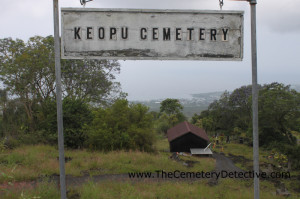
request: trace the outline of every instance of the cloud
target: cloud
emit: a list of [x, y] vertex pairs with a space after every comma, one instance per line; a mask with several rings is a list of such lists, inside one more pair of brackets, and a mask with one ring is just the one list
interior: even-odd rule
[[[21, 39], [26, 40], [30, 37], [37, 35], [45, 36], [53, 34], [53, 0], [14, 0], [12, 1], [5, 1], [1, 2], [0, 11], [0, 24], [1, 28], [0, 33], [0, 38], [8, 37], [17, 38]], [[59, 0], [60, 6], [69, 7], [79, 7], [80, 5], [79, 0]]]
[[267, 27], [271, 30], [277, 32], [285, 32], [283, 33], [291, 32], [300, 31], [300, 10], [299, 12], [300, 5], [300, 1], [298, 0], [283, 0], [280, 1], [276, 0], [262, 0], [264, 1], [259, 1], [257, 5], [257, 19], [258, 23]]
[[[103, 8], [137, 8], [158, 9], [202, 9], [203, 7], [207, 8], [208, 6], [212, 5], [212, 1], [210, 0], [189, 0], [188, 2], [180, 0], [154, 0], [150, 1], [132, 0], [116, 0], [112, 1], [108, 0], [94, 0], [94, 1], [87, 4], [87, 6], [91, 6], [95, 5], [95, 6]], [[213, 3], [215, 4], [215, 9], [218, 9], [218, 2], [217, 0]]]
[[[300, 4], [300, 0], [258, 0], [257, 9], [257, 24], [266, 27], [273, 31], [278, 32], [291, 32], [300, 31], [300, 10], [299, 12]], [[94, 0], [86, 5], [90, 7], [113, 8], [133, 8], [168, 9], [200, 9], [219, 10], [219, 0], [191, 0], [187, 1], [177, 0], [154, 0], [150, 1], [132, 0], [116, 0], [112, 1], [108, 0]], [[223, 10], [245, 10], [248, 15], [249, 13], [249, 3], [245, 2], [235, 1], [224, 1]]]
[[[232, 90], [242, 85], [251, 84], [250, 28], [249, 17], [249, 3], [245, 2], [224, 0], [223, 10], [245, 10], [245, 25], [244, 62], [185, 62], [131, 61], [121, 62], [122, 66], [122, 71], [118, 79], [122, 84], [124, 91], [129, 93], [131, 99], [139, 97], [155, 98], [158, 96], [173, 95], [179, 95], [183, 93], [191, 93], [226, 90], [224, 89]], [[265, 83], [275, 81], [290, 83], [299, 83], [299, 68], [300, 58], [297, 54], [300, 43], [299, 37], [300, 25], [300, 13], [298, 10], [300, 7], [300, 0], [257, 0], [258, 46], [258, 57], [259, 83]], [[30, 37], [37, 35], [47, 36], [53, 33], [53, 0], [2, 0], [0, 8], [0, 38], [8, 37], [19, 38], [26, 40]], [[186, 1], [178, 0], [153, 0], [149, 1], [139, 0], [94, 0], [86, 4], [86, 8], [133, 8], [156, 9], [184, 9], [207, 10], [219, 10], [219, 0], [190, 0]], [[79, 0], [59, 0], [60, 7], [82, 7]]]
[[[45, 36], [53, 33], [53, 15], [52, 0], [18, 0], [8, 1], [9, 0], [1, 2], [0, 15], [1, 19], [0, 24], [1, 28], [0, 37], [5, 37], [10, 36], [25, 39], [36, 34]], [[272, 31], [279, 33], [283, 33], [296, 32], [300, 31], [300, 13], [298, 10], [300, 7], [300, 0], [258, 0], [257, 9], [257, 22], [260, 27], [262, 26], [267, 28]], [[113, 0], [94, 0], [91, 2], [87, 3], [86, 7], [99, 8], [133, 8], [156, 9], [182, 9], [219, 10], [219, 0], [191, 0], [187, 1], [177, 0], [154, 0], [150, 1], [132, 0]], [[246, 2], [228, 1], [224, 1], [224, 10], [245, 10], [246, 16], [249, 16], [249, 4]], [[60, 7], [81, 7], [79, 0], [59, 0]]]

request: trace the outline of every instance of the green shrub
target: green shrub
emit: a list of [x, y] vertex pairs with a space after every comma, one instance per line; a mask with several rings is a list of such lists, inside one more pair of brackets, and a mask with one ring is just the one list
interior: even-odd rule
[[2, 152], [4, 152], [4, 149], [5, 151], [7, 147], [5, 143], [5, 139], [1, 139], [3, 140], [0, 139], [0, 154]]
[[94, 112], [94, 118], [90, 126], [86, 126], [86, 130], [88, 134], [88, 139], [86, 144], [89, 148], [102, 150], [106, 151], [123, 149], [127, 150], [131, 149], [135, 150], [135, 149], [148, 151], [152, 150], [152, 145], [153, 145], [155, 136], [154, 136], [152, 115], [148, 113], [148, 109], [146, 106], [139, 104], [129, 104], [127, 100], [117, 100], [111, 107], [104, 109], [100, 108]]
[[[6, 137], [1, 140], [3, 141], [0, 141], [0, 149], [2, 145], [3, 149], [13, 149], [19, 146], [20, 146], [20, 141], [12, 137]], [[0, 150], [1, 152], [1, 148]]]
[[86, 125], [89, 125], [92, 119], [92, 114], [88, 106], [89, 105], [82, 100], [68, 97], [63, 100], [63, 111], [64, 131], [65, 143], [67, 147], [74, 148], [79, 148], [83, 147], [83, 145], [87, 137], [84, 132], [82, 128]]
[[[73, 148], [81, 148], [87, 137], [83, 131], [83, 127], [91, 122], [92, 118], [92, 114], [87, 103], [81, 99], [77, 99], [69, 97], [63, 98], [63, 118], [64, 138], [66, 147]], [[56, 102], [52, 100], [48, 100], [42, 108], [42, 114], [38, 117], [40, 118], [39, 131], [35, 133], [38, 138], [39, 142], [47, 142], [50, 144], [56, 144], [58, 135], [57, 134], [57, 119]]]

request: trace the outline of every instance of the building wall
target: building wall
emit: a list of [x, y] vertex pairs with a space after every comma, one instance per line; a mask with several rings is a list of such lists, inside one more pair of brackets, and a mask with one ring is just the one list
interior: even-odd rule
[[190, 148], [204, 148], [208, 145], [208, 141], [205, 140], [191, 133], [188, 133], [184, 135], [180, 137], [179, 137], [174, 140], [170, 142], [170, 151], [173, 152], [190, 152]]

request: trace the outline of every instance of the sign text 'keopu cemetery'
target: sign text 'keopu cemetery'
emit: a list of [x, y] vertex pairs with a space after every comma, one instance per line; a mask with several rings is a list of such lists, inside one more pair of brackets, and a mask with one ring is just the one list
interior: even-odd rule
[[233, 61], [242, 60], [243, 56], [243, 11], [210, 11], [188, 10], [143, 10], [121, 9], [84, 9], [62, 8], [62, 58], [73, 59], [108, 59], [131, 60], [225, 60]]

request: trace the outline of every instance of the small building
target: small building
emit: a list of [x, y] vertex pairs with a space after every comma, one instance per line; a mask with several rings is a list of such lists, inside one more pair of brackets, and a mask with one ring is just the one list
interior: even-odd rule
[[185, 122], [180, 123], [175, 126], [171, 128], [167, 131], [167, 135], [170, 146], [170, 152], [191, 152], [191, 149], [204, 149], [208, 146], [209, 142], [209, 139], [204, 129], [200, 128], [185, 121]]

